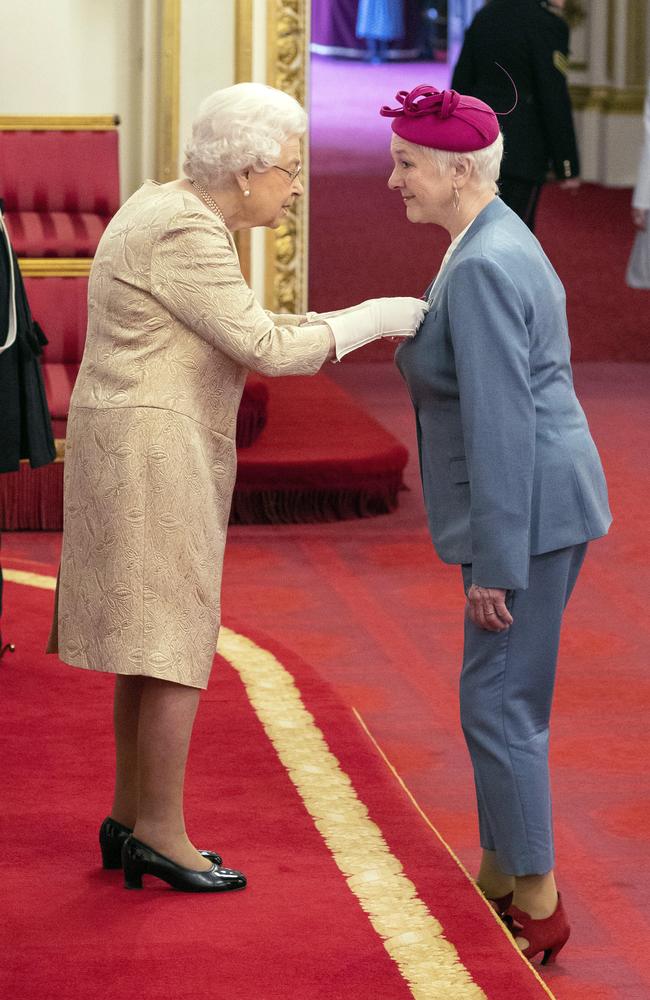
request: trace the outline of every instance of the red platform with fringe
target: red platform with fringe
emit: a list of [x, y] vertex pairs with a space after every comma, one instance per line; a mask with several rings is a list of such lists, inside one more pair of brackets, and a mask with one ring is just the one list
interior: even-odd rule
[[[238, 427], [238, 437], [246, 431], [248, 439], [266, 423], [260, 437], [239, 453], [237, 478], [231, 515], [233, 523], [304, 523], [370, 516], [389, 512], [395, 508], [409, 451], [325, 375], [289, 377], [253, 381], [254, 398], [249, 392]], [[0, 530], [62, 530], [63, 464], [58, 462], [34, 471], [24, 465], [18, 472], [0, 475]]]

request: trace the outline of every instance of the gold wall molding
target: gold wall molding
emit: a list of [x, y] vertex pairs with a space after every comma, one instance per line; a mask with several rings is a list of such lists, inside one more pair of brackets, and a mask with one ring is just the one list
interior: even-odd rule
[[252, 78], [252, 67], [253, 63], [252, 48], [253, 6], [253, 0], [237, 0], [235, 15], [235, 33], [236, 37], [235, 70], [236, 82], [249, 82]]
[[41, 258], [18, 258], [21, 274], [25, 277], [76, 277], [89, 275], [92, 263], [92, 258]]
[[[253, 35], [253, 0], [237, 0], [235, 15], [235, 83], [251, 82], [253, 74], [253, 53], [252, 49]], [[240, 262], [242, 273], [247, 284], [251, 284], [251, 235], [250, 230], [239, 230], [234, 236]]]
[[119, 116], [114, 115], [105, 115], [101, 116], [0, 116], [0, 131], [106, 131], [116, 129], [120, 122]]
[[565, 0], [565, 4], [563, 12], [563, 16], [569, 25], [571, 30], [581, 25], [587, 19], [587, 12], [584, 0]]
[[608, 80], [614, 80], [616, 56], [617, 30], [617, 0], [607, 0], [607, 24], [606, 47], [606, 71]]
[[[268, 234], [266, 248], [266, 299], [268, 307], [280, 313], [300, 313], [306, 310], [308, 274], [308, 154], [307, 135], [303, 141], [303, 150], [305, 195], [297, 201], [286, 218], [277, 229]], [[268, 14], [267, 80], [269, 84], [291, 95], [304, 107], [306, 103], [309, 56], [310, 18], [310, 0], [270, 0]]]
[[159, 73], [157, 99], [156, 179], [162, 182], [176, 179], [178, 175], [180, 92], [180, 42], [181, 0], [160, 0], [160, 42]]
[[596, 111], [602, 114], [613, 115], [640, 115], [643, 111], [645, 96], [645, 91], [643, 87], [633, 87], [621, 88], [581, 85], [572, 85], [570, 89], [574, 111]]
[[626, 40], [626, 54], [625, 81], [628, 86], [644, 86], [646, 82], [647, 19], [647, 3], [636, 0], [628, 0], [626, 24], [627, 31]]

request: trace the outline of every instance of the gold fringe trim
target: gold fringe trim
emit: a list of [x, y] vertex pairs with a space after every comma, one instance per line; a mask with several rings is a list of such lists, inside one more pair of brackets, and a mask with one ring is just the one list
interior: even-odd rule
[[460, 961], [453, 945], [445, 939], [442, 927], [418, 896], [415, 886], [404, 874], [401, 863], [390, 851], [378, 827], [369, 817], [367, 810], [304, 705], [291, 675], [274, 656], [243, 636], [222, 627], [217, 650], [238, 672], [244, 684], [251, 704], [341, 872], [407, 983], [415, 1000], [477, 1000], [486, 996]]
[[362, 728], [389, 770], [411, 802], [413, 806], [466, 877], [496, 922], [519, 957], [532, 973], [551, 1000], [557, 1000], [535, 968], [521, 952], [512, 935], [498, 915], [490, 905], [480, 889], [451, 847], [442, 836], [419, 804], [410, 790], [369, 729], [364, 719], [356, 708], [351, 708]]

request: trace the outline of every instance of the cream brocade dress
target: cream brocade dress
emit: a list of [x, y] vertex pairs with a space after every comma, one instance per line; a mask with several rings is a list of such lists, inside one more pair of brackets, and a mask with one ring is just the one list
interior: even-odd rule
[[264, 311], [243, 279], [232, 236], [219, 219], [192, 193], [147, 182], [116, 214], [100, 241], [89, 282], [87, 342], [70, 406], [65, 457], [64, 532], [57, 604], [49, 649], [70, 665], [120, 674], [145, 675], [200, 688], [207, 686], [219, 631], [221, 570], [236, 469], [235, 431], [238, 408], [248, 369], [271, 375], [310, 374], [319, 370], [329, 353], [329, 329], [322, 323], [299, 328], [305, 317], [277, 317]]

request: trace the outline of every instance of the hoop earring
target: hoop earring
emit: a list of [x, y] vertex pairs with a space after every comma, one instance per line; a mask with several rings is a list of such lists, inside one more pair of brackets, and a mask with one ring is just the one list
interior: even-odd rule
[[460, 210], [460, 201], [461, 203], [460, 194], [458, 190], [454, 185], [453, 190], [453, 206], [458, 213]]

